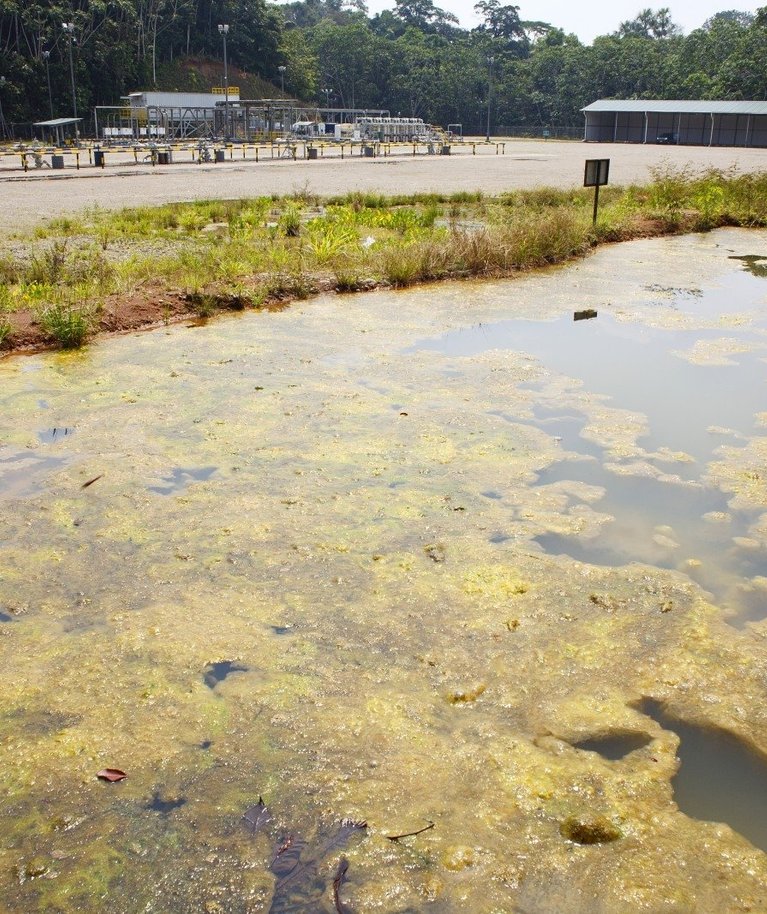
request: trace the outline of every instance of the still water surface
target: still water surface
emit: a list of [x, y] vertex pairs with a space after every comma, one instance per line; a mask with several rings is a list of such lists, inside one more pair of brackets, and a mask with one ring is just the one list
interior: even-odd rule
[[[739, 549], [733, 541], [746, 535], [762, 509], [760, 504], [738, 512], [728, 509], [729, 494], [709, 482], [706, 468], [724, 441], [737, 448], [763, 428], [759, 418], [767, 395], [767, 343], [763, 280], [742, 269], [724, 278], [718, 289], [694, 289], [694, 296], [675, 289], [672, 307], [705, 320], [732, 312], [752, 315], [747, 324], [726, 329], [727, 356], [700, 365], [686, 357], [700, 341], [721, 341], [723, 331], [705, 326], [682, 330], [628, 323], [607, 313], [587, 322], [575, 321], [569, 313], [550, 321], [506, 320], [460, 328], [435, 339], [418, 341], [416, 347], [467, 359], [492, 349], [518, 350], [533, 355], [546, 369], [577, 380], [588, 393], [646, 419], [636, 439], [645, 467], [621, 474], [637, 455], [617, 460], [584, 433], [587, 415], [567, 412], [547, 402], [535, 408], [533, 421], [514, 414], [499, 414], [510, 422], [530, 421], [559, 441], [568, 458], [551, 464], [538, 474], [538, 487], [573, 479], [605, 490], [597, 505], [613, 519], [597, 536], [572, 538], [551, 534], [537, 538], [546, 552], [567, 554], [581, 561], [615, 566], [639, 559], [668, 569], [705, 558], [706, 582], [716, 597], [749, 619], [767, 617], [767, 606], [746, 611], [737, 605], [737, 596], [728, 596], [734, 580], [767, 575], [767, 551], [763, 548]], [[728, 515], [714, 523], [704, 518], [716, 513]]]
[[[767, 234], [727, 231], [703, 237], [647, 241], [601, 251], [581, 264], [509, 282], [436, 286], [402, 293], [323, 298], [292, 309], [98, 342], [84, 353], [0, 361], [0, 635], [6, 682], [0, 725], [0, 765], [8, 772], [0, 882], [9, 911], [217, 912], [366, 910], [540, 914], [654, 911], [659, 897], [674, 912], [766, 908], [767, 838], [757, 822], [765, 802], [767, 557], [765, 415], [767, 280], [752, 268], [767, 251]], [[114, 784], [95, 777], [108, 766], [129, 774]], [[572, 312], [590, 308], [597, 318], [574, 322]]]

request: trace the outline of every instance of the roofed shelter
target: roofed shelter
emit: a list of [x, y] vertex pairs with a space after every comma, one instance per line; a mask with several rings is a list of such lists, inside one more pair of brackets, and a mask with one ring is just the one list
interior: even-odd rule
[[584, 140], [590, 142], [654, 143], [688, 145], [750, 147], [767, 147], [767, 101], [667, 100], [635, 100], [601, 99], [582, 109], [586, 119]]
[[[64, 127], [75, 127], [83, 118], [61, 117], [33, 123], [33, 126], [46, 128], [51, 132], [51, 136], [55, 136], [55, 143], [58, 147], [63, 145], [63, 137], [65, 132]], [[76, 128], [73, 132], [74, 139], [78, 138]]]

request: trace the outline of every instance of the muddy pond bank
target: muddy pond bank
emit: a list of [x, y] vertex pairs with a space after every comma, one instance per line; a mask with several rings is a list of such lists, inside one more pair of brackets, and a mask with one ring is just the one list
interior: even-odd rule
[[[318, 300], [286, 310], [108, 340], [86, 351], [0, 361], [0, 648], [5, 666], [0, 755], [10, 797], [1, 812], [0, 887], [8, 911], [255, 911], [514, 912], [758, 911], [767, 908], [765, 838], [733, 815], [712, 743], [722, 735], [737, 748], [726, 765], [764, 766], [767, 738], [764, 416], [761, 396], [767, 376], [767, 284], [740, 258], [767, 254], [767, 233], [727, 230], [705, 235], [632, 242], [545, 275]], [[724, 801], [711, 822], [684, 770], [688, 746]], [[129, 776], [112, 784], [96, 776], [105, 767]], [[592, 309], [597, 317], [573, 322], [573, 312]]]

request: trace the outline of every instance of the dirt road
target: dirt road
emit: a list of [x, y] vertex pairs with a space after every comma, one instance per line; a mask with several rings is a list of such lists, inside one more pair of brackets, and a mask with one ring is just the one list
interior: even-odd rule
[[767, 167], [767, 150], [753, 149], [651, 146], [515, 140], [505, 142], [505, 154], [496, 154], [496, 147], [477, 146], [477, 155], [472, 155], [470, 146], [454, 149], [451, 156], [395, 155], [384, 158], [325, 158], [312, 161], [302, 160], [230, 161], [216, 165], [175, 164], [151, 169], [150, 165], [115, 164], [103, 170], [91, 166], [59, 172], [8, 170], [0, 171], [0, 190], [5, 217], [1, 231], [9, 232], [30, 226], [49, 217], [93, 207], [111, 208], [197, 199], [225, 199], [306, 191], [333, 196], [355, 190], [389, 193], [446, 192], [481, 190], [491, 195], [512, 189], [543, 186], [574, 187], [582, 185], [585, 158], [611, 158], [611, 184], [646, 182], [651, 167], [666, 163], [681, 166], [727, 168], [735, 166], [742, 171], [758, 171]]

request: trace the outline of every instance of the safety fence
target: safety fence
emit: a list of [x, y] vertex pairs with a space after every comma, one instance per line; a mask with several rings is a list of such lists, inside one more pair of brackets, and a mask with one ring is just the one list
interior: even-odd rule
[[468, 154], [485, 154], [505, 155], [506, 142], [465, 141], [454, 143], [423, 141], [401, 142], [318, 142], [287, 139], [268, 143], [235, 143], [138, 144], [131, 146], [111, 146], [96, 144], [83, 144], [77, 147], [23, 146], [0, 148], [0, 170], [44, 171], [93, 167], [104, 169], [110, 166], [125, 166], [149, 165], [159, 167], [177, 164], [222, 164], [228, 162], [255, 162], [285, 159], [294, 161], [327, 158], [375, 157]]

